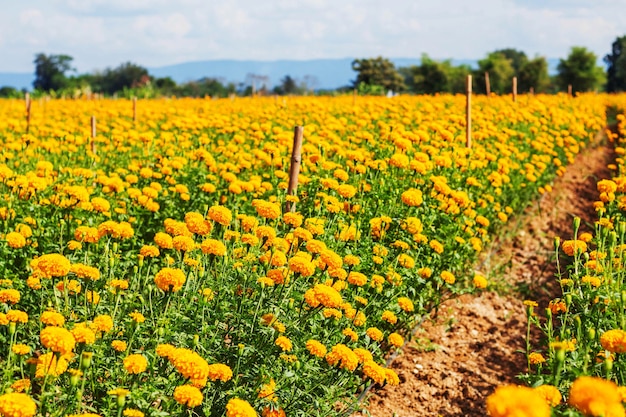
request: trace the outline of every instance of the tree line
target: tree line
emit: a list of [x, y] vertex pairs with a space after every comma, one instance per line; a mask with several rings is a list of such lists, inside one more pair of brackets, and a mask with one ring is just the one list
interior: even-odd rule
[[[355, 89], [361, 94], [384, 94], [390, 91], [418, 94], [465, 93], [467, 74], [473, 75], [473, 92], [486, 93], [486, 77], [489, 77], [490, 91], [497, 94], [504, 94], [511, 91], [513, 77], [517, 77], [518, 92], [554, 93], [571, 89], [572, 93], [591, 91], [626, 92], [626, 34], [613, 42], [610, 52], [604, 58], [606, 70], [597, 64], [598, 56], [584, 47], [572, 47], [567, 57], [559, 60], [556, 74], [549, 75], [547, 58], [540, 56], [530, 58], [524, 52], [511, 48], [496, 50], [477, 62], [479, 68], [473, 68], [468, 65], [453, 65], [450, 60], [437, 61], [423, 54], [419, 65], [397, 68], [389, 59], [381, 57], [357, 59], [352, 62], [352, 69], [358, 74], [352, 84], [333, 91], [319, 91], [315, 93], [335, 93]], [[34, 95], [41, 94], [72, 97], [97, 93], [107, 96], [134, 97], [145, 98], [163, 96], [196, 97], [226, 97], [230, 95], [277, 94], [282, 95], [310, 93], [317, 82], [314, 76], [306, 76], [302, 81], [287, 75], [282, 78], [279, 84], [271, 88], [267, 77], [250, 73], [245, 81], [237, 84], [210, 77], [179, 84], [169, 77], [160, 78], [150, 75], [146, 68], [130, 62], [123, 63], [116, 67], [90, 73], [73, 75], [72, 57], [68, 55], [49, 55], [37, 53], [33, 62], [35, 66]], [[0, 87], [0, 97], [21, 97], [24, 92], [11, 87]]]
[[574, 94], [578, 92], [595, 91], [618, 92], [626, 91], [626, 34], [613, 42], [611, 52], [603, 58], [607, 69], [597, 65], [598, 57], [587, 48], [578, 46], [572, 47], [567, 57], [559, 60], [556, 74], [549, 75], [547, 58], [540, 56], [530, 58], [522, 51], [511, 48], [496, 50], [477, 62], [479, 67], [474, 69], [467, 65], [453, 65], [450, 60], [437, 61], [424, 54], [419, 65], [397, 68], [389, 59], [381, 57], [353, 60], [352, 67], [358, 74], [353, 86], [361, 93], [370, 94], [381, 94], [388, 91], [399, 92], [408, 92], [416, 94], [461, 93], [466, 92], [466, 76], [472, 74], [472, 90], [478, 93], [486, 93], [487, 83], [485, 77], [489, 77], [490, 92], [501, 94], [509, 93], [512, 89], [513, 77], [517, 77], [517, 88], [519, 92], [553, 93], [570, 90]]

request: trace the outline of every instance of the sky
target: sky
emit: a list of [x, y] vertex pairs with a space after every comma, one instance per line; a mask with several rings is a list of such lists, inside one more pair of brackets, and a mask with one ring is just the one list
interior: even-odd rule
[[220, 59], [257, 60], [384, 57], [393, 58], [419, 58], [423, 52], [436, 59], [480, 59], [493, 50], [511, 47], [521, 50], [531, 57], [539, 55], [549, 58], [565, 58], [572, 46], [584, 46], [602, 57], [610, 52], [611, 43], [619, 36], [626, 35], [626, 0], [286, 0], [1, 0], [0, 27], [0, 72], [32, 72], [35, 53], [66, 54], [74, 58], [73, 65], [79, 73], [112, 68], [129, 61], [147, 67], [156, 67], [191, 61]]

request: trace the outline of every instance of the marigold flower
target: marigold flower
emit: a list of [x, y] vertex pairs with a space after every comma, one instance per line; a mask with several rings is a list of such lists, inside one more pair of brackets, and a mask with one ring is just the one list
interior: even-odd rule
[[65, 276], [69, 273], [71, 265], [70, 261], [65, 256], [58, 254], [47, 254], [33, 260], [34, 265], [33, 268], [39, 272], [42, 277], [48, 278]]
[[414, 311], [414, 305], [412, 301], [409, 298], [405, 297], [399, 297], [398, 300], [398, 304], [401, 309], [406, 312], [410, 312]]
[[11, 349], [12, 352], [17, 355], [25, 355], [30, 353], [31, 349], [28, 345], [22, 344], [14, 344]]
[[377, 364], [372, 360], [368, 360], [363, 363], [363, 372], [366, 376], [370, 378], [376, 383], [380, 384], [380, 385], [384, 384], [386, 377], [385, 369], [381, 366]]
[[98, 228], [94, 227], [80, 226], [76, 228], [74, 234], [74, 238], [79, 242], [92, 243], [96, 243], [100, 238], [100, 234]]
[[[169, 234], [161, 232], [157, 232], [154, 237], [154, 241], [158, 246], [159, 247], [163, 249], [172, 249], [173, 247], [173, 238]], [[151, 253], [154, 253], [154, 250], [150, 249]], [[152, 255], [154, 256], [158, 256], [158, 254], [156, 255]], [[149, 255], [144, 255], [147, 256], [151, 256]]]
[[170, 353], [169, 358], [171, 362], [177, 370], [179, 372], [186, 378], [197, 380], [199, 380], [207, 378], [209, 374], [209, 365], [207, 361], [198, 354], [189, 349], [183, 348], [178, 348]]
[[11, 389], [18, 393], [21, 393], [30, 390], [31, 386], [31, 380], [27, 378], [23, 379], [20, 379], [11, 384]]
[[135, 409], [130, 409], [128, 408], [123, 410], [123, 416], [128, 417], [144, 417], [144, 413], [139, 410]]
[[390, 344], [396, 347], [402, 347], [404, 344], [404, 339], [400, 334], [393, 332], [395, 333], [391, 333], [388, 337], [388, 340]]
[[41, 330], [40, 335], [40, 339], [44, 347], [48, 348], [54, 352], [57, 352], [63, 355], [69, 353], [74, 349], [76, 341], [71, 332], [63, 328], [51, 326]]
[[111, 347], [115, 350], [119, 352], [122, 352], [126, 350], [127, 348], [127, 343], [123, 341], [119, 340], [113, 340], [111, 343]]
[[326, 360], [329, 365], [333, 366], [338, 365], [342, 368], [351, 371], [355, 370], [359, 363], [359, 359], [357, 355], [348, 347], [343, 344], [337, 344], [331, 348], [331, 352], [326, 355]]
[[186, 280], [186, 276], [182, 270], [175, 268], [169, 268], [167, 267], [160, 270], [155, 276], [154, 280], [158, 288], [165, 292], [171, 291], [176, 292], [183, 288], [182, 287]]
[[366, 330], [366, 335], [370, 337], [370, 339], [375, 340], [373, 341], [378, 341], [382, 340], [383, 336], [383, 335], [382, 331], [381, 331], [375, 327], [371, 327]]
[[97, 331], [108, 332], [113, 328], [114, 324], [112, 318], [108, 315], [97, 315], [93, 320], [93, 325], [94, 327]]
[[231, 379], [233, 374], [231, 368], [227, 365], [219, 363], [214, 364], [210, 364], [208, 367], [208, 378], [213, 381], [219, 380], [223, 382], [227, 382]]
[[28, 322], [28, 314], [25, 312], [18, 310], [14, 310], [10, 309], [6, 314], [6, 318], [9, 322], [18, 323], [22, 323], [24, 324]]
[[448, 271], [443, 271], [440, 273], [440, 277], [447, 283], [450, 284], [454, 284], [455, 280], [455, 276], [450, 272]]
[[280, 347], [283, 352], [288, 352], [292, 350], [292, 343], [290, 339], [284, 336], [280, 336], [276, 339], [275, 344], [276, 346]]
[[213, 206], [209, 208], [207, 216], [212, 220], [224, 226], [229, 225], [232, 220], [232, 212], [227, 208], [223, 206]]
[[19, 291], [14, 289], [3, 289], [1, 290], [0, 291], [0, 302], [5, 303], [15, 304], [19, 302], [21, 297]]
[[93, 344], [96, 338], [95, 333], [83, 323], [79, 323], [71, 330], [71, 334], [73, 335], [76, 342], [81, 343], [88, 345]]
[[620, 329], [613, 329], [605, 332], [601, 335], [600, 340], [600, 344], [604, 349], [614, 353], [626, 353], [626, 332]]
[[473, 283], [476, 288], [482, 289], [487, 288], [488, 284], [487, 280], [484, 276], [479, 274], [475, 274], [473, 278]]
[[70, 271], [80, 278], [87, 279], [94, 281], [98, 280], [100, 277], [100, 272], [97, 268], [78, 263], [71, 265]]
[[562, 399], [562, 395], [556, 387], [551, 385], [542, 385], [535, 388], [535, 390], [539, 392], [545, 399], [550, 406], [554, 407], [561, 403]]
[[144, 355], [138, 354], [132, 354], [123, 359], [123, 365], [126, 371], [130, 374], [138, 374], [144, 372], [148, 366], [148, 362]]
[[267, 401], [277, 401], [277, 397], [275, 395], [276, 384], [273, 378], [267, 383], [262, 385], [260, 389], [258, 394], [258, 398], [263, 399]]
[[31, 417], [35, 415], [37, 410], [36, 404], [27, 394], [19, 393], [9, 393], [0, 395], [0, 414], [4, 417]]
[[323, 344], [316, 340], [311, 339], [306, 342], [305, 346], [311, 355], [316, 356], [321, 358], [325, 356], [327, 352], [326, 348]]
[[546, 360], [542, 354], [537, 352], [533, 352], [529, 354], [529, 362], [534, 365], [541, 364], [546, 362]]
[[173, 396], [176, 401], [180, 404], [192, 408], [199, 406], [202, 402], [203, 398], [203, 395], [199, 389], [191, 385], [183, 385], [177, 387], [174, 391]]
[[570, 389], [568, 403], [580, 411], [589, 416], [618, 417], [624, 417], [626, 413], [622, 405], [621, 397], [617, 385], [613, 382], [598, 377], [582, 376], [574, 381]]
[[253, 407], [246, 401], [238, 398], [233, 398], [228, 401], [226, 408], [226, 417], [257, 417], [257, 414]]
[[498, 388], [487, 398], [486, 403], [487, 411], [491, 417], [508, 417], [512, 416], [521, 417], [549, 417], [552, 413], [549, 405], [541, 393], [531, 388], [520, 386], [506, 385]]
[[569, 256], [573, 256], [577, 253], [583, 253], [587, 251], [587, 245], [584, 241], [580, 240], [567, 240], [562, 242], [562, 247], [563, 251]]
[[286, 414], [284, 410], [280, 408], [276, 408], [266, 407], [262, 410], [262, 417], [286, 417]]
[[221, 241], [214, 239], [205, 239], [201, 245], [201, 249], [204, 254], [209, 254], [219, 256], [224, 256], [227, 251], [226, 247]]
[[416, 207], [421, 205], [423, 201], [422, 193], [420, 190], [412, 188], [402, 193], [401, 198], [402, 202], [407, 205], [412, 207]]
[[[144, 257], [158, 257], [160, 254], [158, 247], [150, 245], [144, 245], [140, 250], [140, 255]], [[173, 247], [173, 242], [172, 245]]]
[[7, 242], [8, 246], [14, 249], [18, 249], [23, 247], [26, 246], [26, 241], [25, 237], [21, 234], [17, 232], [11, 232], [7, 234], [6, 233], [5, 239]]
[[360, 272], [352, 271], [348, 274], [347, 279], [347, 281], [351, 284], [358, 286], [362, 286], [366, 284], [368, 280], [366, 276]]
[[67, 370], [68, 366], [68, 355], [62, 355], [57, 359], [56, 355], [52, 351], [38, 357], [37, 359], [36, 370], [35, 374], [36, 378], [43, 378], [47, 375], [51, 376], [56, 377], [62, 374]]

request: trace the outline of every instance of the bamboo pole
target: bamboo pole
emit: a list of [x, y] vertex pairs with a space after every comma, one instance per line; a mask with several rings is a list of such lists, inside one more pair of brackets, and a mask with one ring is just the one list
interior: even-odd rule
[[136, 122], [137, 116], [137, 97], [133, 97], [132, 101], [133, 105], [132, 104], [133, 114], [133, 122]]
[[517, 77], [513, 77], [513, 83], [512, 90], [513, 102], [517, 102]]
[[[300, 171], [301, 161], [301, 153], [303, 137], [303, 126], [296, 126], [294, 129], [294, 135], [292, 153], [291, 157], [290, 172], [288, 187], [287, 196], [296, 195], [298, 180], [298, 176]], [[291, 203], [287, 202], [286, 207], [286, 211], [295, 212], [296, 204], [295, 202]]]
[[29, 133], [30, 128], [31, 110], [31, 105], [32, 101], [29, 93], [26, 93], [25, 96], [26, 116], [26, 120], [27, 124], [26, 129], [26, 133]]
[[489, 98], [491, 94], [491, 88], [490, 83], [489, 72], [485, 72], [485, 76], [486, 94], [488, 98]]
[[96, 118], [93, 114], [91, 117], [91, 150], [94, 155], [96, 154], [96, 146], [95, 142], [96, 134]]
[[467, 74], [466, 87], [466, 147], [471, 150], [471, 106], [472, 84], [472, 76]]

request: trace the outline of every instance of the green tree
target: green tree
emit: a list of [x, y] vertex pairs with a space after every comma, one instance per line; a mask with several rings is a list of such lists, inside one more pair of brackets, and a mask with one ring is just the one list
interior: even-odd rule
[[521, 92], [528, 92], [532, 87], [535, 92], [546, 92], [550, 84], [550, 78], [548, 72], [548, 64], [545, 57], [536, 57], [530, 60], [527, 60], [525, 64], [521, 67], [518, 73], [518, 90]]
[[395, 66], [390, 60], [380, 57], [367, 59], [357, 59], [352, 62], [352, 69], [358, 73], [353, 85], [361, 90], [367, 89], [369, 91], [377, 90], [376, 87], [385, 91], [390, 90], [395, 92], [404, 91], [406, 88], [402, 75], [396, 70]]
[[566, 59], [561, 59], [557, 68], [558, 73], [556, 79], [557, 84], [561, 91], [567, 91], [568, 85], [572, 85], [572, 93], [590, 91], [600, 88], [604, 84], [606, 77], [603, 68], [597, 65], [597, 56], [592, 52], [583, 47], [576, 46], [571, 48], [570, 53]]
[[607, 65], [607, 77], [606, 92], [619, 92], [626, 91], [626, 35], [623, 36], [618, 38], [612, 43], [612, 52], [604, 57], [604, 61]]
[[508, 58], [503, 54], [499, 52], [493, 52], [488, 54], [486, 58], [478, 61], [478, 69], [474, 73], [474, 80], [473, 85], [477, 93], [486, 93], [485, 76], [485, 72], [489, 73], [491, 92], [499, 94], [504, 94], [510, 92], [512, 87], [512, 78], [514, 75], [514, 69], [512, 64], [512, 60]]
[[513, 69], [515, 75], [519, 75], [522, 69], [528, 62], [528, 57], [523, 51], [519, 51], [515, 49], [511, 48], [506, 48], [504, 49], [497, 50], [493, 53], [498, 53], [502, 55], [511, 61], [511, 65]]
[[300, 92], [296, 80], [289, 75], [287, 75], [281, 79], [280, 83], [274, 90], [275, 93], [283, 95], [288, 94], [296, 94]]
[[52, 90], [59, 90], [65, 88], [68, 83], [65, 73], [72, 70], [71, 65], [73, 58], [68, 55], [48, 55], [40, 53], [35, 56], [34, 65], [35, 63], [35, 79], [33, 83], [34, 88], [41, 91], [48, 92]]
[[433, 94], [443, 92], [450, 92], [449, 73], [449, 69], [450, 65], [449, 61], [444, 62], [440, 62], [433, 60], [426, 54], [422, 54], [421, 61], [419, 66], [412, 66], [398, 69], [405, 79], [405, 83], [408, 87], [409, 91], [419, 94]]
[[23, 96], [23, 93], [11, 86], [4, 86], [0, 87], [0, 97], [7, 98], [19, 98]]
[[92, 88], [96, 91], [111, 95], [117, 92], [132, 88], [144, 86], [151, 81], [147, 69], [143, 67], [130, 62], [126, 62], [113, 69], [108, 68], [102, 73], [94, 75]]

